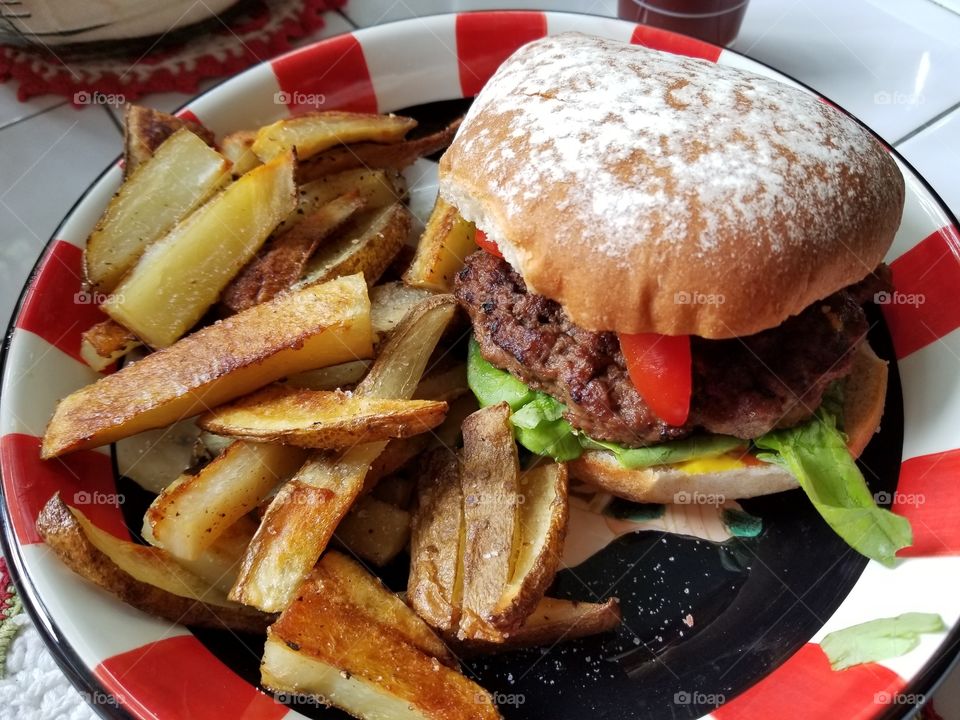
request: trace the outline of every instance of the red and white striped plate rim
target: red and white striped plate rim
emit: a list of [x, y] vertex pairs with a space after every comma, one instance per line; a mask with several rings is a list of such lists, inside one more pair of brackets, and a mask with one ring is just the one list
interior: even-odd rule
[[[42, 544], [33, 526], [38, 511], [55, 490], [76, 503], [81, 491], [100, 498], [117, 492], [108, 449], [84, 451], [45, 463], [39, 459], [40, 437], [58, 399], [98, 377], [79, 359], [80, 333], [103, 317], [95, 297], [81, 295], [81, 258], [84, 241], [122, 177], [117, 163], [95, 183], [56, 232], [23, 293], [5, 348], [0, 423], [0, 465], [5, 502], [6, 545], [29, 604], [72, 677], [87, 688], [99, 686], [104, 698], [113, 698], [137, 718], [300, 717], [238, 676], [185, 629], [134, 610], [71, 573]], [[960, 307], [954, 290], [960, 286], [960, 237], [954, 219], [916, 173], [898, 158], [908, 186], [904, 219], [888, 258], [897, 292], [923, 301], [884, 305], [903, 384], [904, 442], [895, 510], [911, 519], [916, 539], [895, 571], [870, 562], [853, 590], [810, 642], [763, 680], [713, 713], [720, 720], [766, 717], [819, 719], [873, 717], [887, 710], [889, 701], [948, 654], [950, 638], [928, 637], [908, 656], [833, 673], [817, 641], [830, 631], [870, 619], [913, 611], [938, 612], [954, 630], [960, 615], [960, 439], [960, 375], [954, 371], [960, 354]], [[385, 112], [412, 105], [475, 95], [499, 64], [520, 45], [545, 35], [575, 30], [747, 69], [797, 86], [795, 82], [744, 56], [689, 38], [618, 20], [573, 14], [533, 12], [482, 12], [426, 17], [379, 26], [327, 39], [250, 69], [188, 104], [179, 114], [196, 117], [217, 134], [263, 125], [324, 97], [324, 108]], [[121, 537], [130, 537], [118, 506], [94, 502], [81, 508], [101, 527]]]

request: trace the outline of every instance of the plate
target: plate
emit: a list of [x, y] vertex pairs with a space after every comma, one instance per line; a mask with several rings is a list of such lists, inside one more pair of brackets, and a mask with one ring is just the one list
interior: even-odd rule
[[[896, 289], [872, 315], [871, 345], [891, 363], [891, 386], [883, 426], [861, 461], [877, 500], [912, 519], [916, 541], [893, 571], [863, 559], [828, 530], [799, 491], [743, 502], [742, 508], [762, 521], [762, 531], [753, 537], [719, 508], [677, 505], [665, 509], [615, 504], [599, 515], [585, 490], [577, 494], [566, 568], [558, 576], [553, 594], [584, 600], [620, 596], [625, 620], [616, 634], [466, 663], [466, 672], [490, 690], [508, 718], [695, 718], [711, 714], [719, 720], [901, 716], [923, 699], [956, 656], [960, 610], [960, 448], [960, 377], [954, 371], [960, 352], [960, 308], [953, 291], [960, 283], [960, 240], [956, 221], [920, 176], [897, 156], [907, 183], [905, 216], [888, 258]], [[344, 717], [341, 713], [290, 698], [287, 706], [256, 688], [261, 640], [171, 625], [138, 612], [70, 573], [41, 543], [32, 525], [39, 509], [56, 490], [100, 525], [122, 537], [137, 534], [149, 495], [117, 471], [115, 447], [79, 452], [45, 464], [38, 459], [40, 437], [57, 400], [97, 377], [79, 359], [80, 332], [102, 318], [98, 298], [81, 290], [81, 247], [122, 176], [116, 163], [89, 189], [57, 230], [24, 290], [4, 348], [0, 444], [5, 552], [11, 560], [30, 614], [68, 676], [100, 713], [116, 718]], [[196, 117], [218, 134], [261, 125], [301, 109], [405, 110], [429, 122], [462, 110], [502, 60], [521, 44], [547, 34], [576, 30], [740, 67], [798, 86], [795, 82], [743, 56], [684, 37], [616, 20], [572, 14], [531, 12], [483, 12], [427, 17], [374, 27], [319, 42], [244, 72], [191, 102], [179, 114]], [[833, 673], [817, 641], [832, 630], [909, 611], [937, 612], [951, 628], [947, 635], [924, 636], [919, 647], [903, 657]], [[413, 208], [422, 218], [435, 197], [436, 165], [424, 159], [409, 171]], [[403, 588], [403, 568], [386, 569], [386, 581]]]

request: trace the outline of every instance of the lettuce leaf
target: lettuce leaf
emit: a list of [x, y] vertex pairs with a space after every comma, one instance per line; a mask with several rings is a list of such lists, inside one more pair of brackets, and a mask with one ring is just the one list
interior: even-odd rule
[[566, 407], [548, 394], [533, 390], [507, 372], [494, 366], [483, 358], [476, 340], [471, 338], [468, 353], [467, 374], [468, 384], [482, 407], [506, 401], [512, 410], [511, 420], [518, 442], [532, 452], [549, 456], [558, 461], [568, 461], [578, 458], [585, 449], [600, 449], [612, 451], [626, 468], [636, 469], [720, 455], [745, 443], [741, 440], [722, 436], [705, 436], [669, 442], [646, 448], [627, 448], [615, 443], [596, 441], [573, 429], [569, 422], [562, 417]]
[[834, 670], [842, 670], [855, 665], [902, 656], [919, 645], [921, 633], [936, 633], [944, 631], [947, 627], [939, 614], [910, 612], [896, 617], [877, 619], [829, 633], [819, 642]]
[[781, 465], [793, 474], [817, 510], [834, 531], [858, 552], [887, 566], [895, 565], [897, 550], [912, 544], [912, 529], [907, 519], [877, 506], [861, 473], [847, 448], [843, 434], [838, 430], [835, 417], [822, 408], [810, 422], [793, 428], [773, 431], [755, 440], [756, 447], [773, 452], [757, 454], [760, 460]]

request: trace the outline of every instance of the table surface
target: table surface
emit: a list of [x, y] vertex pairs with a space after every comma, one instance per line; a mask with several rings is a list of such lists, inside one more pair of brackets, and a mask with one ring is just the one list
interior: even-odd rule
[[[927, 179], [955, 213], [960, 213], [960, 187], [956, 172], [960, 158], [960, 0], [751, 0], [741, 33], [732, 48], [804, 82], [864, 121], [902, 154]], [[20, 104], [13, 84], [0, 85], [0, 226], [4, 232], [0, 250], [0, 319], [10, 315], [31, 267], [59, 222], [100, 171], [116, 157], [120, 147], [121, 129], [116, 108], [101, 106], [76, 109], [57, 97], [45, 96]], [[614, 16], [617, 0], [353, 0], [341, 11], [328, 13], [326, 27], [314, 39], [386, 22], [445, 11], [504, 8], [563, 10]], [[960, 720], [960, 671], [953, 672], [935, 696], [937, 711], [947, 720]], [[167, 93], [148, 96], [139, 102], [168, 111], [191, 99], [186, 94]]]

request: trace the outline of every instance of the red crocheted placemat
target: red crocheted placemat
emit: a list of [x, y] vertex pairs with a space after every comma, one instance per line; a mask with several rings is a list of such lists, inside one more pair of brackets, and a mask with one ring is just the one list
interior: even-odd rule
[[345, 0], [272, 0], [268, 3], [259, 0], [245, 4], [241, 10], [231, 16], [229, 26], [212, 19], [211, 32], [197, 32], [181, 43], [152, 52], [141, 58], [142, 49], [111, 57], [81, 56], [71, 55], [68, 60], [62, 59], [55, 48], [0, 46], [0, 82], [12, 81], [18, 82], [17, 95], [22, 102], [35, 95], [60, 94], [76, 105], [92, 104], [90, 98], [103, 98], [112, 104], [132, 101], [147, 93], [175, 91], [195, 94], [199, 81], [206, 78], [227, 76], [290, 49], [294, 41], [314, 32], [323, 26], [323, 13], [342, 5]]

